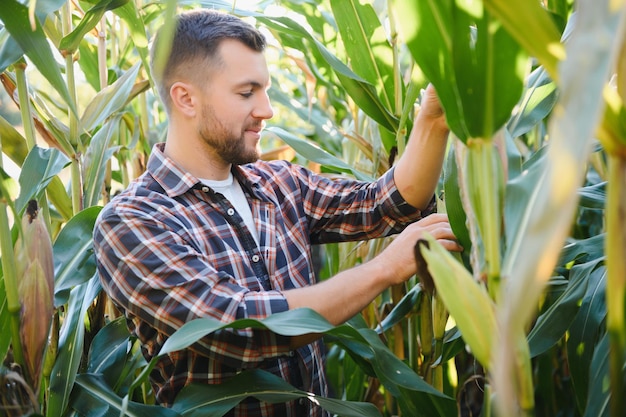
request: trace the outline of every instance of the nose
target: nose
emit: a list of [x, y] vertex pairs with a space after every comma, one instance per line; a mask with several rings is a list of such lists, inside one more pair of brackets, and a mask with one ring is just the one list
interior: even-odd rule
[[265, 120], [272, 118], [274, 113], [269, 96], [265, 90], [263, 93], [258, 95], [259, 99], [254, 109], [253, 113], [253, 117]]

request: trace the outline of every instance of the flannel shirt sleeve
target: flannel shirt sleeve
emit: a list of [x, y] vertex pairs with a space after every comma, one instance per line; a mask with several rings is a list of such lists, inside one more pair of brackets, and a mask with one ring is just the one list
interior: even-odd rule
[[[262, 319], [274, 313], [288, 310], [288, 303], [279, 291], [252, 291], [239, 285], [233, 277], [214, 269], [203, 255], [186, 242], [165, 222], [138, 210], [119, 206], [105, 208], [99, 216], [94, 233], [94, 247], [101, 281], [111, 298], [126, 311], [127, 318], [133, 322], [135, 331], [144, 344], [144, 348], [151, 357], [157, 354], [163, 342], [185, 323], [197, 318], [210, 318], [225, 322], [243, 318]], [[289, 338], [281, 336], [267, 330], [227, 330], [219, 331], [202, 338], [192, 345], [190, 349], [235, 368], [251, 367], [267, 358], [289, 354]], [[159, 333], [158, 337], [153, 334], [155, 330]]]
[[376, 181], [372, 182], [355, 181], [346, 179], [336, 180], [314, 174], [305, 169], [295, 167], [296, 173], [303, 196], [304, 206], [310, 221], [313, 242], [322, 243], [336, 241], [355, 241], [383, 237], [399, 233], [409, 224], [433, 213], [437, 209], [434, 194], [428, 206], [421, 211], [406, 202], [398, 190], [393, 177], [393, 167]]

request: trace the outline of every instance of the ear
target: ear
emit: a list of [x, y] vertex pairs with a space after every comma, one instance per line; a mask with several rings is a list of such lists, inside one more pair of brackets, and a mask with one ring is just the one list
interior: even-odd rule
[[179, 112], [188, 117], [194, 117], [198, 110], [198, 103], [196, 99], [195, 90], [191, 84], [182, 82], [175, 82], [170, 89], [170, 95], [173, 107]]

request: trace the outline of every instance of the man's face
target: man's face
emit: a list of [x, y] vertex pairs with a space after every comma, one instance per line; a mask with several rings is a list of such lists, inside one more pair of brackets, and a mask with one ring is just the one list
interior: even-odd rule
[[201, 120], [199, 122], [199, 134], [210, 151], [225, 162], [235, 164], [243, 164], [256, 161], [260, 154], [259, 140], [264, 121], [274, 115], [267, 93], [270, 83], [268, 68], [263, 53], [254, 51], [237, 40], [223, 40], [218, 50], [223, 62], [211, 69], [210, 81], [203, 89]]

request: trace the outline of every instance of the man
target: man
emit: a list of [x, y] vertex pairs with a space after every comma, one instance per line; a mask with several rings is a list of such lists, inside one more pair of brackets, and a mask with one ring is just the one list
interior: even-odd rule
[[[258, 162], [261, 131], [273, 112], [267, 93], [271, 81], [264, 55], [265, 39], [254, 27], [233, 16], [209, 10], [199, 10], [178, 15], [173, 45], [164, 69], [153, 73], [169, 119], [166, 142], [153, 148], [145, 173], [103, 209], [95, 228], [94, 243], [100, 276], [106, 292], [126, 314], [131, 331], [140, 339], [145, 357], [151, 359], [171, 334], [191, 319], [208, 317], [227, 322], [242, 318], [261, 319], [278, 312], [304, 307], [314, 309], [335, 325], [357, 314], [388, 286], [404, 282], [416, 272], [413, 245], [427, 232], [450, 250], [460, 250], [444, 214], [432, 214], [434, 190], [441, 171], [448, 131], [436, 94], [429, 88], [404, 154], [393, 169], [376, 182], [334, 181], [284, 161]], [[260, 368], [278, 375], [296, 387], [322, 396], [329, 394], [323, 368], [323, 346], [319, 336], [284, 337], [265, 330], [221, 331], [202, 339], [189, 348], [162, 358], [150, 377], [159, 403], [169, 407], [182, 387], [191, 383], [218, 384], [248, 368]], [[318, 284], [313, 272], [311, 244], [375, 238], [400, 233], [385, 251], [374, 259]], [[251, 399], [240, 404], [231, 414], [238, 416], [321, 416], [327, 413], [309, 401], [271, 405]], [[158, 49], [158, 36], [152, 52]]]

